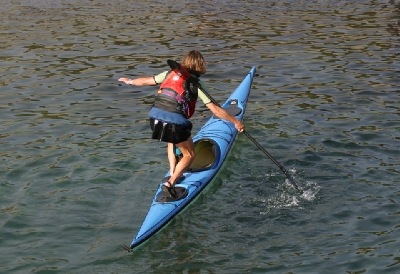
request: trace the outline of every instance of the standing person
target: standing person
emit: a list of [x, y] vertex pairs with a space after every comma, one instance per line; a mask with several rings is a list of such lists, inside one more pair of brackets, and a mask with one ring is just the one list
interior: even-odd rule
[[[195, 156], [194, 145], [191, 135], [192, 124], [189, 119], [194, 113], [196, 102], [198, 97], [215, 116], [233, 123], [236, 129], [241, 133], [244, 129], [244, 124], [231, 115], [225, 110], [211, 101], [202, 89], [199, 77], [206, 73], [206, 63], [202, 55], [199, 51], [193, 50], [184, 55], [181, 64], [168, 60], [171, 70], [163, 72], [155, 76], [135, 78], [137, 79], [121, 78], [117, 80], [129, 85], [140, 86], [146, 86], [161, 85], [155, 96], [155, 102], [149, 113], [150, 119], [150, 125], [153, 132], [152, 138], [160, 140], [168, 143], [167, 151], [170, 168], [170, 178], [165, 181], [163, 185], [163, 190], [169, 193], [171, 197], [177, 198], [177, 194], [174, 187], [177, 181], [190, 166], [193, 161]], [[181, 151], [182, 155], [181, 159], [177, 161], [174, 150], [175, 146]]]

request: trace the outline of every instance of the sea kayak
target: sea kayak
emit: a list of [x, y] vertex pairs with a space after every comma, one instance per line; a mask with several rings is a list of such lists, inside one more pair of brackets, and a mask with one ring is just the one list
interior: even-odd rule
[[[178, 214], [194, 200], [214, 178], [220, 169], [230, 150], [238, 133], [233, 124], [229, 122], [212, 116], [193, 138], [195, 146], [195, 159], [188, 171], [183, 174], [182, 179], [176, 185], [176, 190], [179, 195], [177, 199], [172, 198], [161, 189], [163, 182], [160, 183], [146, 217], [136, 236], [127, 249], [131, 250], [140, 245], [154, 235], [164, 227]], [[256, 70], [254, 66], [241, 83], [222, 106], [232, 115], [241, 121], [243, 118], [253, 79]], [[165, 177], [169, 176], [168, 172]]]

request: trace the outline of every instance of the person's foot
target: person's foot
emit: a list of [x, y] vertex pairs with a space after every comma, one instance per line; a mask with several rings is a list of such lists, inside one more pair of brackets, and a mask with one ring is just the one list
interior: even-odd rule
[[173, 198], [177, 198], [177, 194], [174, 186], [168, 181], [167, 181], [162, 185], [162, 189], [164, 192], [168, 192], [171, 197]]
[[[183, 175], [177, 179], [175, 183], [176, 184], [177, 184], [184, 180], [185, 178], [185, 176]], [[171, 177], [172, 176], [167, 176], [163, 178], [162, 182], [165, 183], [169, 181]]]

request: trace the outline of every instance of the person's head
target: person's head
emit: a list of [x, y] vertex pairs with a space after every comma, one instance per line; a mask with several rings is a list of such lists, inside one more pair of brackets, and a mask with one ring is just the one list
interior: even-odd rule
[[204, 58], [200, 52], [195, 50], [192, 50], [185, 54], [182, 60], [182, 61], [181, 65], [190, 71], [198, 77], [206, 73], [206, 63]]

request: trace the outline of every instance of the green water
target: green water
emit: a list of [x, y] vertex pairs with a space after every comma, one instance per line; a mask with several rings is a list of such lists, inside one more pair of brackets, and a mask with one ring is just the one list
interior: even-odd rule
[[[399, 99], [399, 35], [400, 5], [399, 1], [225, 1], [221, 0], [185, 1], [88, 1], [10, 0], [1, 2], [0, 101], [0, 232], [0, 272], [7, 273], [394, 273], [400, 272], [399, 159], [400, 118]], [[208, 73], [203, 78], [214, 97], [222, 103], [254, 65], [259, 75], [254, 81], [245, 117], [246, 129], [309, 191], [305, 197], [297, 194], [277, 167], [244, 136], [239, 136], [224, 167], [208, 191], [164, 230], [131, 255], [121, 248], [131, 242], [145, 217], [155, 190], [168, 168], [164, 144], [151, 141], [147, 113], [152, 103], [153, 87], [136, 88], [118, 85], [117, 78], [125, 76], [154, 75], [167, 68], [166, 59], [178, 59], [189, 49], [201, 50], [208, 62]], [[201, 105], [193, 119], [195, 133], [211, 114]]]

